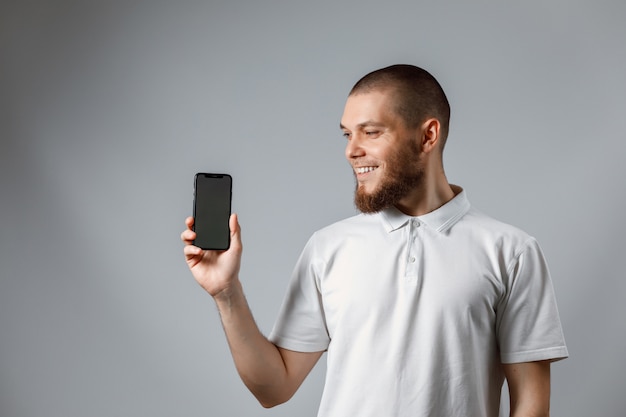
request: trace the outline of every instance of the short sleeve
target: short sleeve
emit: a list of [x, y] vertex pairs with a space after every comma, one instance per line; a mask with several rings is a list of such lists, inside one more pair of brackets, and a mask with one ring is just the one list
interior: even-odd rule
[[280, 347], [294, 351], [307, 352], [317, 352], [327, 350], [330, 340], [326, 324], [320, 289], [320, 271], [324, 269], [322, 260], [318, 259], [315, 247], [315, 235], [313, 235], [306, 245], [297, 262], [277, 319], [269, 338], [271, 342]]
[[497, 308], [497, 333], [502, 363], [515, 363], [545, 360], [556, 360], [563, 359], [568, 356], [550, 274], [543, 254], [536, 240], [531, 238], [525, 244], [518, 254], [508, 267], [505, 285], [507, 291]]

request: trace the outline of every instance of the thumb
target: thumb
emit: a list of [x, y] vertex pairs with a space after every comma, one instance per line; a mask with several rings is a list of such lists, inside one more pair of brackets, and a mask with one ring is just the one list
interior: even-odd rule
[[237, 250], [241, 250], [242, 246], [241, 237], [241, 228], [238, 221], [238, 215], [234, 213], [230, 215], [229, 224], [231, 243], [231, 247]]

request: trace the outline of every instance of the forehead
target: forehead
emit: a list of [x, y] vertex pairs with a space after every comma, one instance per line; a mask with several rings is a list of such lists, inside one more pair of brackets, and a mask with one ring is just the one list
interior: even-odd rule
[[351, 129], [366, 122], [390, 123], [397, 118], [393, 111], [392, 103], [393, 95], [391, 91], [387, 90], [374, 90], [367, 92], [354, 94], [349, 96], [346, 102], [341, 122], [341, 126]]

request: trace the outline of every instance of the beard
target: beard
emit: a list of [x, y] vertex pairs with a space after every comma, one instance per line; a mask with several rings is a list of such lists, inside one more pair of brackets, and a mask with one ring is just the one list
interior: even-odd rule
[[424, 169], [420, 166], [419, 157], [421, 151], [413, 141], [409, 141], [410, 145], [408, 150], [399, 150], [390, 156], [387, 162], [384, 175], [380, 180], [379, 184], [375, 190], [370, 193], [366, 192], [363, 187], [356, 182], [356, 188], [354, 198], [354, 202], [357, 209], [363, 213], [369, 214], [379, 212], [389, 207], [397, 205], [409, 192], [422, 187], [424, 180]]

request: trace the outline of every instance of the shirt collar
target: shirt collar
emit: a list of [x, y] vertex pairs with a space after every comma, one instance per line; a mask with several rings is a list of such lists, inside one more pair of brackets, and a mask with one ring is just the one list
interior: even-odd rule
[[468, 199], [464, 190], [459, 187], [452, 187], [460, 190], [455, 197], [439, 208], [422, 216], [413, 217], [403, 213], [395, 207], [391, 207], [386, 209], [381, 212], [385, 227], [388, 233], [398, 229], [402, 227], [412, 219], [416, 218], [429, 227], [443, 233], [455, 224], [470, 208], [470, 204]]

